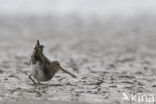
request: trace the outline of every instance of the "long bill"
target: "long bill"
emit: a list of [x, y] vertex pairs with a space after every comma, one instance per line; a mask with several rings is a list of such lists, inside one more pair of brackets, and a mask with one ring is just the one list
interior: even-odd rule
[[70, 75], [75, 78], [77, 78], [75, 75], [62, 68], [61, 69], [62, 71]]

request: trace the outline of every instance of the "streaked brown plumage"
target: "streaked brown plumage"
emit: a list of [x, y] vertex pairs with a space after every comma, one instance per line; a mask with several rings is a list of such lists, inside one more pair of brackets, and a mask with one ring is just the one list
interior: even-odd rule
[[[53, 78], [54, 75], [60, 70], [61, 70], [76, 78], [76, 76], [66, 70], [62, 68], [58, 61], [53, 61], [51, 62], [48, 58], [44, 56], [43, 51], [44, 46], [42, 44], [41, 46], [38, 39], [33, 50], [33, 52], [31, 58], [31, 75], [30, 73], [29, 77], [35, 85], [36, 84], [41, 82], [39, 81], [48, 81]], [[32, 75], [37, 81], [37, 83], [33, 80]]]

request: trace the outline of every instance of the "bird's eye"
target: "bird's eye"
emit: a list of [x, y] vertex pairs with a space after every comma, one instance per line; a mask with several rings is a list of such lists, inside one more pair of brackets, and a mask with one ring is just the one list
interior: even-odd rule
[[56, 64], [56, 65], [60, 65], [57, 61]]
[[59, 62], [55, 61], [53, 61], [54, 64], [60, 66]]

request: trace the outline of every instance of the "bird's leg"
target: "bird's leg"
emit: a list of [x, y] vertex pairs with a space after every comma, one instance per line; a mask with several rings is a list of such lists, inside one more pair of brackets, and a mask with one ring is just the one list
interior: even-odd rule
[[34, 78], [38, 81], [37, 82], [36, 84], [41, 84], [39, 80], [37, 79], [38, 75], [39, 74], [35, 74]]
[[49, 84], [45, 84], [41, 83], [40, 82], [37, 78], [36, 81], [37, 79], [37, 85], [44, 85], [49, 86]]
[[30, 73], [29, 78], [36, 86], [37, 83], [33, 80], [31, 76], [33, 75], [31, 74]]
[[39, 80], [37, 78], [36, 81], [37, 79], [37, 84], [41, 84]]

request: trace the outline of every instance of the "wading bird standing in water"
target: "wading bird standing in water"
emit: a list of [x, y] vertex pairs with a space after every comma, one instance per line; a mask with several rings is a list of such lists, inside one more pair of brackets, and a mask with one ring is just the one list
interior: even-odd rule
[[[48, 81], [53, 78], [53, 77], [56, 73], [57, 72], [60, 70], [61, 70], [66, 73], [70, 75], [75, 78], [77, 77], [73, 74], [62, 68], [58, 61], [53, 61], [51, 62], [48, 58], [44, 56], [43, 51], [44, 46], [42, 44], [41, 46], [38, 39], [33, 50], [33, 52], [31, 58], [31, 74], [29, 75], [29, 79], [35, 84], [40, 84], [40, 81]], [[32, 77], [32, 76], [38, 81], [36, 83], [35, 81]]]

